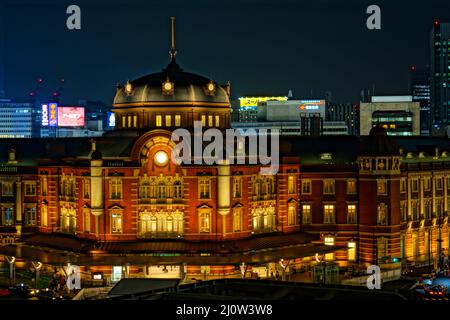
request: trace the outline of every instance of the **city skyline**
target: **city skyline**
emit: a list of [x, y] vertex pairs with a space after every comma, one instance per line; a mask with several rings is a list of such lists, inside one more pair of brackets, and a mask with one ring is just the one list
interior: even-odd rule
[[141, 76], [143, 71], [158, 72], [157, 66], [164, 65], [168, 61], [169, 33], [166, 22], [169, 16], [176, 16], [178, 60], [186, 71], [198, 72], [223, 83], [230, 79], [232, 98], [251, 93], [286, 94], [290, 88], [296, 97], [324, 97], [326, 91], [332, 91], [333, 101], [358, 101], [361, 89], [375, 89], [375, 94], [403, 94], [409, 92], [409, 66], [428, 64], [428, 38], [434, 19], [449, 20], [445, 13], [450, 5], [442, 1], [431, 1], [433, 5], [423, 8], [418, 5], [400, 1], [394, 4], [380, 1], [382, 29], [369, 31], [366, 27], [366, 9], [371, 3], [364, 1], [350, 1], [335, 3], [328, 1], [285, 1], [276, 4], [266, 1], [248, 1], [227, 3], [220, 1], [213, 4], [203, 1], [197, 1], [188, 5], [176, 0], [164, 5], [153, 2], [134, 1], [130, 2], [116, 1], [108, 4], [102, 1], [78, 3], [82, 11], [82, 30], [68, 31], [64, 23], [68, 16], [65, 12], [67, 4], [59, 4], [55, 1], [40, 2], [30, 6], [29, 2], [3, 1], [5, 33], [4, 45], [6, 49], [2, 60], [6, 66], [5, 79], [6, 97], [24, 97], [36, 87], [36, 79], [43, 78], [50, 92], [58, 90], [60, 78], [66, 79], [61, 102], [74, 104], [80, 99], [101, 100], [109, 104], [114, 93], [116, 84]]

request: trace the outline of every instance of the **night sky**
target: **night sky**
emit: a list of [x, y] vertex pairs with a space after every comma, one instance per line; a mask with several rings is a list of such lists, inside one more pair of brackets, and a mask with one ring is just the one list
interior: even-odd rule
[[[279, 0], [275, 1], [257, 0], [140, 1], [136, 0], [88, 1], [46, 1], [0, 0], [3, 17], [0, 27], [4, 28], [4, 55], [1, 67], [5, 64], [6, 97], [23, 98], [35, 87], [36, 78], [43, 77], [46, 83], [44, 97], [59, 87], [58, 80], [63, 77], [66, 81], [61, 98], [64, 104], [76, 103], [80, 99], [99, 100], [111, 104], [117, 82], [122, 83], [146, 74], [160, 71], [168, 63], [170, 40], [170, 16], [175, 16], [177, 59], [183, 70], [200, 74], [222, 83], [230, 79], [233, 97], [249, 94], [286, 94], [290, 88], [298, 98], [324, 97], [325, 91], [332, 91], [333, 100], [340, 102], [358, 102], [360, 90], [375, 87], [375, 93], [408, 94], [409, 69], [411, 65], [421, 66], [428, 63], [429, 35], [433, 20], [450, 21], [450, 0], [405, 1]], [[82, 12], [82, 31], [69, 31], [66, 27], [66, 7], [71, 4], [80, 5]], [[371, 4], [378, 4], [382, 11], [382, 29], [373, 31], [366, 29], [366, 7]]]

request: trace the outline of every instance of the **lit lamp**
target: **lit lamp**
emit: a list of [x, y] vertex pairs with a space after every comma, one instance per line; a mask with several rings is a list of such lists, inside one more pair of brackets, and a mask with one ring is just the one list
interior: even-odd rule
[[167, 153], [163, 151], [159, 151], [155, 154], [154, 158], [155, 162], [158, 166], [163, 166], [167, 164], [169, 158], [168, 157]]
[[213, 81], [210, 81], [205, 87], [205, 91], [206, 95], [210, 96], [214, 95], [216, 88], [215, 83], [214, 85]]

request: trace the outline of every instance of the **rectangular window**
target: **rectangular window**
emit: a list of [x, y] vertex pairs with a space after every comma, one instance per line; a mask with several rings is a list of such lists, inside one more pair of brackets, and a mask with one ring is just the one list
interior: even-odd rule
[[242, 177], [234, 177], [233, 180], [233, 198], [241, 198], [242, 196]]
[[429, 178], [424, 178], [423, 181], [424, 191], [430, 191], [431, 189], [431, 179]]
[[131, 128], [132, 123], [132, 119], [131, 115], [129, 115], [127, 116], [128, 122], [128, 127]]
[[36, 194], [36, 184], [35, 182], [27, 181], [29, 182], [25, 182], [25, 196], [35, 196]]
[[83, 181], [83, 199], [90, 199], [90, 180], [89, 178], [85, 178]]
[[312, 222], [311, 205], [302, 205], [302, 223], [305, 224], [311, 224]]
[[335, 192], [335, 181], [332, 179], [325, 179], [323, 182], [323, 193], [326, 194], [334, 194]]
[[295, 194], [296, 192], [296, 187], [295, 189], [296, 184], [295, 181], [296, 183], [295, 175], [289, 175], [288, 178], [288, 194]]
[[418, 180], [416, 179], [412, 179], [411, 182], [411, 188], [412, 192], [417, 192], [418, 190]]
[[221, 116], [217, 115], [215, 117], [215, 126], [218, 127], [220, 126], [220, 117]]
[[14, 191], [13, 186], [14, 185], [13, 181], [3, 181], [2, 184], [2, 196], [6, 196], [5, 197], [9, 196], [13, 196], [14, 195]]
[[206, 115], [202, 115], [201, 118], [201, 123], [204, 128], [206, 125]]
[[324, 224], [334, 224], [335, 222], [335, 206], [333, 205], [324, 205]]
[[41, 184], [41, 194], [42, 196], [46, 196], [47, 194], [47, 190], [48, 184], [47, 177], [43, 176], [45, 177], [42, 177]]
[[236, 232], [242, 231], [242, 207], [235, 207], [233, 211], [233, 231]]
[[126, 128], [126, 116], [122, 116], [122, 128]]
[[181, 116], [179, 115], [175, 115], [175, 125], [176, 127], [180, 127], [181, 125]]
[[350, 241], [349, 243], [348, 241], [348, 261], [355, 261], [356, 259], [356, 243], [354, 241]]
[[400, 183], [400, 191], [401, 193], [405, 193], [406, 191], [406, 178], [401, 178]]
[[380, 195], [386, 195], [387, 193], [387, 181], [385, 180], [377, 180], [377, 194]]
[[211, 228], [210, 209], [208, 208], [200, 208], [199, 211], [199, 232], [202, 233], [209, 233]]
[[133, 127], [136, 128], [137, 128], [137, 122], [138, 118], [137, 120], [137, 115], [133, 115]]
[[2, 222], [3, 226], [12, 226], [14, 223], [14, 208], [12, 207], [3, 207], [2, 209], [3, 213], [3, 217]]
[[166, 115], [165, 118], [165, 126], [167, 127], [171, 127], [172, 123], [170, 122], [172, 122], [171, 117], [171, 115]]
[[348, 180], [347, 181], [347, 194], [354, 194], [358, 193], [356, 191], [356, 179], [350, 179]]
[[208, 117], [208, 125], [209, 127], [213, 127], [213, 117], [214, 116], [210, 115]]
[[91, 232], [90, 231], [90, 222], [91, 218], [90, 213], [90, 209], [88, 208], [83, 208], [84, 220], [84, 231], [87, 233]]
[[312, 181], [307, 179], [303, 179], [301, 185], [302, 183], [302, 194], [311, 194], [312, 192]]
[[111, 232], [114, 233], [122, 233], [122, 214], [121, 210], [112, 210], [111, 213]]
[[[334, 246], [335, 242], [335, 241], [334, 237], [330, 236], [326, 236], [324, 239], [324, 244], [330, 246]], [[334, 253], [328, 253], [326, 254], [325, 255], [325, 259], [326, 261], [330, 261], [334, 260]]]
[[121, 199], [122, 197], [122, 182], [120, 178], [111, 178], [110, 181], [110, 199]]
[[156, 115], [156, 127], [161, 127], [162, 125], [162, 116], [160, 115]]
[[352, 204], [347, 206], [347, 223], [350, 224], [356, 224], [357, 222], [357, 210], [356, 205]]
[[36, 207], [26, 207], [25, 210], [25, 221], [26, 225], [31, 226], [35, 226], [36, 224]]
[[199, 198], [202, 199], [209, 199], [210, 197], [210, 179], [206, 177], [200, 177], [199, 180]]
[[438, 178], [436, 178], [436, 189], [438, 190], [442, 190], [443, 186], [442, 182], [442, 178], [440, 177]]

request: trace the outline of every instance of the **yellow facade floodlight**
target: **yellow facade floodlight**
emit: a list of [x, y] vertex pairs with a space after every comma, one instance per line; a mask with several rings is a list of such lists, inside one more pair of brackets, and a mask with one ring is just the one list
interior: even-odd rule
[[167, 153], [164, 151], [159, 151], [155, 154], [154, 159], [157, 165], [162, 166], [166, 165], [169, 159]]

